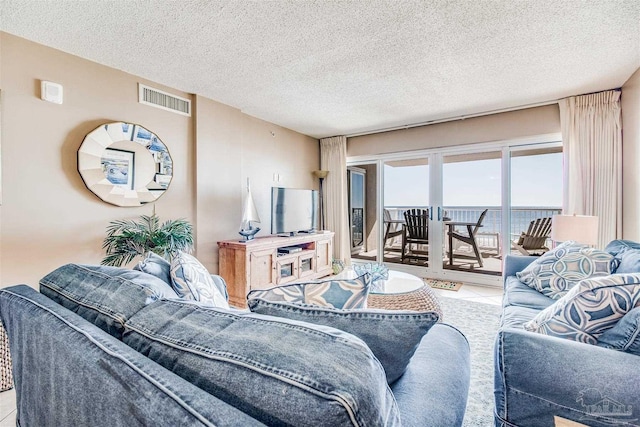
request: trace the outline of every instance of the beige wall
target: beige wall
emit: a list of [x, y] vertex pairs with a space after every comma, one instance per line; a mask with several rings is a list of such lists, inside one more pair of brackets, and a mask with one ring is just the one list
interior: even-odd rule
[[640, 242], [640, 120], [640, 69], [638, 69], [622, 87], [621, 101], [623, 137], [623, 238]]
[[[199, 260], [212, 272], [218, 271], [218, 259], [217, 242], [221, 240], [240, 239], [239, 231], [244, 191], [248, 177], [250, 179], [252, 195], [261, 220], [259, 236], [270, 234], [271, 214], [271, 186], [318, 189], [318, 182], [310, 172], [319, 168], [319, 146], [317, 140], [247, 115], [226, 105], [198, 96], [197, 101], [196, 135], [197, 147], [197, 251]], [[274, 174], [279, 175], [279, 181], [274, 180]]]
[[356, 156], [416, 150], [513, 139], [544, 134], [559, 133], [560, 129], [559, 109], [557, 104], [545, 106], [436, 124], [407, 129], [349, 138], [347, 148], [348, 157]]
[[[44, 274], [67, 262], [99, 263], [103, 255], [101, 245], [105, 228], [111, 220], [137, 217], [142, 214], [151, 214], [153, 205], [161, 219], [185, 218], [193, 222], [197, 232], [199, 256], [211, 268], [218, 261], [211, 244], [217, 240], [236, 237], [240, 216], [241, 183], [246, 175], [252, 179], [253, 190], [263, 222], [263, 229], [269, 231], [269, 194], [272, 172], [281, 172], [281, 185], [316, 188], [310, 172], [319, 166], [318, 144], [315, 140], [258, 120], [231, 108], [197, 96], [194, 117], [186, 117], [137, 103], [137, 83], [141, 82], [183, 97], [191, 95], [4, 33], [0, 33], [0, 88], [2, 92], [1, 142], [2, 146], [2, 205], [0, 209], [0, 278], [2, 287], [23, 282], [35, 287]], [[86, 188], [77, 171], [76, 153], [85, 135], [99, 125], [111, 121], [127, 121], [140, 124], [156, 133], [167, 145], [174, 162], [174, 176], [169, 191], [154, 204], [135, 208], [121, 208], [104, 203]], [[58, 105], [40, 100], [40, 79], [62, 84], [64, 88], [64, 104]]]

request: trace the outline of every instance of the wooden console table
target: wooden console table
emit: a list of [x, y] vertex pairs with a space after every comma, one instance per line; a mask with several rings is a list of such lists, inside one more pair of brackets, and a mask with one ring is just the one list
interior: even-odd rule
[[[231, 240], [218, 242], [219, 252], [219, 273], [225, 280], [227, 284], [230, 304], [239, 307], [246, 307], [246, 296], [251, 290], [269, 288], [296, 281], [317, 279], [332, 274], [333, 232], [322, 231], [314, 234], [308, 234], [289, 237], [269, 236], [256, 238], [245, 243], [238, 240]], [[288, 247], [293, 248], [289, 253], [283, 250]]]

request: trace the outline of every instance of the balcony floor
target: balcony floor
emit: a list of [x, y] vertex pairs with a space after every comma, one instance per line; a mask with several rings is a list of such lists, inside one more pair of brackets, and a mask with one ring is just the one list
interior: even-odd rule
[[[448, 258], [443, 259], [443, 268], [449, 270], [454, 270], [489, 275], [501, 275], [502, 267], [502, 260], [500, 256], [490, 252], [485, 252], [483, 255], [483, 266], [479, 268], [478, 263], [472, 260], [461, 259], [454, 257], [453, 265], [449, 265]], [[401, 250], [398, 248], [386, 248], [384, 255], [384, 262], [399, 264], [403, 264], [401, 260]], [[356, 259], [374, 261], [377, 259], [377, 250], [373, 250], [366, 252], [353, 253], [351, 258]], [[405, 259], [404, 265], [423, 266], [428, 267], [428, 260], [418, 259]], [[421, 252], [419, 255], [428, 257], [427, 253]]]

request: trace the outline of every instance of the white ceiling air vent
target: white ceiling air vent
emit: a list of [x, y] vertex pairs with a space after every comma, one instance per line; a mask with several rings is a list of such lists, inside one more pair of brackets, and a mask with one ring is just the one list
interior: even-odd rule
[[191, 101], [188, 99], [176, 96], [168, 93], [139, 83], [139, 103], [152, 106], [187, 116], [191, 116]]

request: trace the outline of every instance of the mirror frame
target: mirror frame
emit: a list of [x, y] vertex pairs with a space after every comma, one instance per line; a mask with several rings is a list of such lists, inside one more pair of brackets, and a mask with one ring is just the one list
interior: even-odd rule
[[[125, 122], [111, 122], [102, 124], [86, 135], [78, 151], [78, 171], [81, 176], [86, 187], [104, 202], [122, 207], [135, 207], [154, 202], [160, 198], [169, 187], [173, 176], [173, 162], [167, 147], [158, 136], [141, 125]], [[114, 144], [127, 142], [143, 145], [155, 165], [155, 169], [152, 179], [139, 185], [135, 184], [135, 175], [136, 165], [140, 157], [140, 150], [135, 157], [135, 144], [133, 147], [134, 151], [122, 150], [122, 143], [113, 148]], [[119, 177], [109, 177], [106, 168], [115, 163]]]

